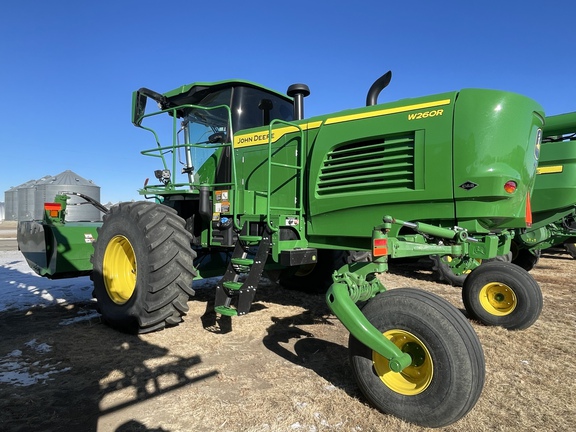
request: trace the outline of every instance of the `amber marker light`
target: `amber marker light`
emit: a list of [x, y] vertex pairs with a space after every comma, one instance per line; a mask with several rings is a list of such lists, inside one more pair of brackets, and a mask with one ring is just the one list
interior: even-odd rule
[[383, 256], [388, 254], [387, 242], [387, 238], [381, 238], [379, 239], [374, 239], [373, 242], [373, 256], [376, 257]]
[[531, 227], [533, 222], [532, 218], [531, 205], [530, 194], [528, 191], [526, 201], [526, 212], [525, 217], [526, 225], [527, 227]]
[[57, 203], [45, 203], [44, 206], [45, 210], [49, 212], [49, 216], [52, 217], [58, 217], [59, 213], [60, 210], [61, 212], [61, 204]]
[[515, 181], [509, 180], [511, 181], [507, 181], [504, 185], [504, 190], [508, 193], [514, 193], [517, 187], [517, 183]]

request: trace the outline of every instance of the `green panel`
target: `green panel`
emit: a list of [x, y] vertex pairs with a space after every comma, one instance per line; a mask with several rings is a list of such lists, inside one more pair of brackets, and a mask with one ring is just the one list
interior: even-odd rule
[[576, 132], [576, 111], [568, 113], [550, 116], [546, 117], [546, 120], [544, 128], [544, 137], [556, 136], [568, 134], [572, 134]]
[[550, 222], [554, 222], [566, 213], [571, 211], [576, 203], [576, 140], [572, 134], [576, 133], [576, 113], [570, 113], [547, 117], [544, 129], [544, 139], [541, 148], [541, 154], [532, 199], [532, 210], [535, 225]]
[[56, 227], [51, 227], [52, 232], [57, 244], [56, 254], [49, 265], [51, 275], [64, 274], [68, 272], [80, 272], [92, 270], [91, 257], [93, 253], [93, 247], [92, 243], [97, 237], [97, 230], [101, 225], [101, 223], [94, 223], [70, 222], [62, 226]]
[[40, 275], [52, 278], [75, 277], [89, 273], [92, 269], [91, 257], [93, 253], [92, 243], [97, 237], [97, 229], [101, 226], [101, 222], [72, 222], [64, 224], [53, 225], [31, 221], [19, 223], [18, 242], [21, 250], [31, 268]]
[[[264, 199], [264, 193], [268, 188], [268, 145], [256, 145], [235, 150], [238, 163], [238, 180], [243, 190], [255, 192], [256, 203]], [[295, 206], [298, 182], [302, 180], [296, 175], [297, 171], [290, 167], [273, 166], [271, 180], [272, 206]], [[298, 160], [296, 140], [293, 135], [282, 138], [273, 144], [273, 163], [292, 165], [296, 164]], [[246, 198], [252, 198], [249, 193]]]
[[452, 120], [453, 102], [457, 93], [442, 94], [336, 113], [327, 118], [317, 132], [309, 131], [309, 166], [310, 178], [308, 192], [310, 199], [308, 232], [311, 237], [332, 236], [344, 236], [359, 237], [365, 236], [366, 228], [379, 224], [383, 215], [390, 214], [402, 219], [448, 220], [453, 222], [454, 214], [451, 177], [443, 174], [451, 172], [452, 162]]
[[[460, 92], [456, 105], [454, 119], [454, 192], [458, 222], [462, 227], [478, 221], [486, 229], [526, 227], [526, 195], [532, 191], [537, 162], [536, 142], [543, 123], [543, 113], [541, 107], [534, 101], [518, 94], [489, 90], [467, 89]], [[504, 190], [504, 184], [510, 180], [517, 182], [517, 190], [511, 194]]]

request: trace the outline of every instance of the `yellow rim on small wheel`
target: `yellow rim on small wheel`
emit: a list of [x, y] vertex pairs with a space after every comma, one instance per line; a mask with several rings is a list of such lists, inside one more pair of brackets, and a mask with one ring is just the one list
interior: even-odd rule
[[405, 353], [408, 353], [412, 358], [412, 364], [399, 373], [391, 371], [389, 367], [389, 361], [378, 353], [373, 352], [372, 359], [374, 366], [376, 372], [383, 383], [394, 392], [404, 395], [411, 396], [419, 394], [426, 390], [432, 381], [433, 375], [433, 363], [429, 352], [425, 345], [415, 336], [409, 332], [403, 330], [396, 329], [387, 331], [383, 334], [399, 348]]
[[131, 298], [135, 290], [137, 271], [136, 258], [133, 247], [127, 238], [118, 234], [112, 238], [106, 247], [103, 259], [103, 276], [106, 289], [111, 300], [118, 304], [124, 304]]
[[496, 316], [506, 316], [513, 312], [517, 305], [517, 298], [513, 290], [508, 285], [497, 282], [492, 282], [483, 286], [479, 293], [479, 299], [482, 306], [489, 313]]

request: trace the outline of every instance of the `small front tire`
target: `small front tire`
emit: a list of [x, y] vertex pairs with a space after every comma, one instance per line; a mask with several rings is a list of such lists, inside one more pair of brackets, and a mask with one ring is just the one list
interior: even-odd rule
[[525, 270], [515, 264], [495, 261], [484, 264], [472, 271], [465, 281], [462, 292], [462, 299], [465, 307], [471, 318], [477, 320], [485, 325], [500, 326], [510, 330], [520, 330], [528, 328], [538, 319], [543, 307], [543, 299], [540, 287], [534, 278]]
[[480, 395], [485, 381], [485, 367], [483, 351], [479, 340], [468, 320], [455, 308], [445, 300], [429, 292], [410, 288], [402, 288], [384, 292], [368, 302], [361, 310], [371, 323], [402, 350], [412, 355], [413, 363], [399, 373], [389, 371], [386, 360], [352, 336], [349, 341], [350, 357], [353, 373], [360, 388], [368, 400], [381, 411], [418, 425], [428, 427], [442, 427], [455, 422], [472, 410]]

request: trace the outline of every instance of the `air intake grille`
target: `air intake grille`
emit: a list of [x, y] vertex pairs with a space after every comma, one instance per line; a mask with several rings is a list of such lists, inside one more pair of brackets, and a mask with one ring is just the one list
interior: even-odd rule
[[357, 191], [378, 191], [401, 188], [408, 189], [414, 189], [414, 135], [383, 140], [353, 143], [338, 147], [328, 153], [321, 169], [317, 186], [317, 193], [322, 196]]

